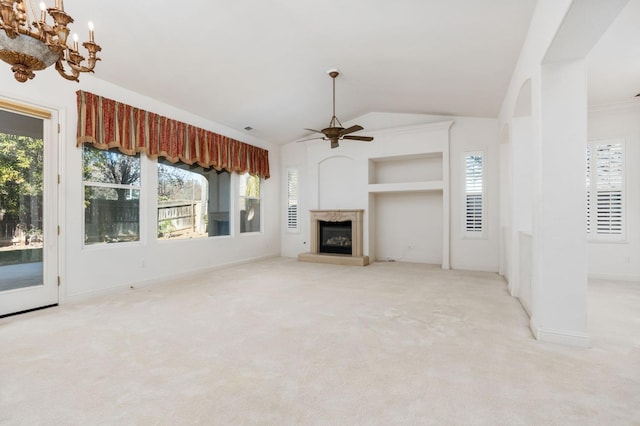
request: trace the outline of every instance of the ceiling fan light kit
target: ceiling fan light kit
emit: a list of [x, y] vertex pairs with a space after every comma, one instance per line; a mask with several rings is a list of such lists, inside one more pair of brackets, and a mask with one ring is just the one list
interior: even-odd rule
[[333, 114], [328, 127], [321, 130], [304, 129], [313, 132], [322, 134], [325, 136], [300, 140], [297, 142], [301, 142], [320, 139], [330, 141], [331, 145], [331, 148], [337, 148], [339, 145], [339, 141], [344, 139], [362, 141], [368, 142], [373, 141], [373, 137], [353, 135], [350, 134], [364, 129], [359, 125], [354, 125], [348, 128], [345, 128], [337, 117], [335, 111], [335, 80], [340, 74], [339, 70], [335, 69], [332, 69], [327, 72], [332, 79], [333, 85]]

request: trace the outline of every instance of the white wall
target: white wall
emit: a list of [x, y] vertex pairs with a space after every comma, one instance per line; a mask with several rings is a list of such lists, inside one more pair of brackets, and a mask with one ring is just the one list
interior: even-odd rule
[[626, 105], [591, 110], [589, 114], [588, 133], [589, 140], [608, 139], [621, 139], [625, 140], [626, 156], [626, 240], [618, 243], [588, 242], [587, 247], [589, 277], [598, 278], [632, 280], [640, 280], [640, 169], [636, 166], [640, 161], [640, 103], [634, 102]]
[[373, 205], [376, 213], [374, 239], [375, 237], [376, 259], [418, 263], [441, 264], [443, 246], [442, 242], [443, 210], [442, 194], [435, 192], [419, 192], [417, 193], [402, 193], [376, 194]]
[[[410, 155], [434, 151], [442, 139], [428, 124], [449, 121], [455, 122], [450, 129], [451, 241], [451, 268], [493, 271], [498, 271], [499, 241], [498, 208], [499, 204], [498, 181], [498, 128], [496, 119], [438, 116], [414, 114], [371, 113], [350, 121], [344, 125], [360, 124], [366, 129], [360, 134], [375, 136], [372, 143], [343, 141], [338, 149], [330, 149], [328, 142], [319, 140], [303, 143], [290, 143], [282, 148], [281, 175], [286, 176], [286, 167], [299, 167], [300, 229], [298, 233], [292, 233], [283, 228], [282, 237], [282, 256], [294, 257], [309, 250], [309, 210], [319, 208], [365, 209], [365, 233], [364, 240], [365, 254], [378, 259], [392, 259], [416, 262], [441, 262], [442, 236], [434, 239], [428, 237], [436, 234], [435, 227], [442, 223], [442, 192], [368, 195], [369, 159], [398, 155]], [[487, 190], [487, 236], [483, 239], [467, 239], [463, 238], [464, 178], [463, 154], [467, 151], [482, 151], [486, 154]], [[393, 174], [405, 173], [400, 180], [413, 179], [416, 174], [415, 164], [409, 164], [406, 170], [394, 169]], [[429, 179], [433, 176], [428, 173], [419, 174], [419, 179]], [[343, 167], [348, 162], [354, 166], [346, 172]], [[409, 233], [410, 223], [415, 223], [414, 232]], [[389, 165], [381, 173], [391, 173]], [[383, 238], [386, 243], [384, 248], [380, 245]]]
[[[0, 76], [0, 97], [61, 111], [60, 172], [62, 178], [60, 211], [61, 215], [61, 301], [90, 294], [111, 291], [149, 280], [178, 275], [251, 259], [278, 255], [280, 251], [280, 222], [279, 147], [246, 134], [238, 132], [198, 116], [100, 80], [88, 75], [83, 75], [79, 84], [63, 80], [52, 68], [38, 73], [35, 79], [23, 84], [16, 82], [7, 66], [3, 64]], [[263, 232], [258, 234], [176, 241], [156, 241], [155, 187], [156, 175], [155, 163], [143, 157], [143, 192], [141, 202], [143, 213], [140, 242], [114, 245], [83, 247], [82, 223], [83, 219], [83, 199], [81, 179], [81, 149], [76, 147], [76, 90], [80, 89], [88, 91], [213, 131], [269, 150], [272, 179], [265, 181], [263, 189], [264, 199]]]
[[[586, 271], [587, 267], [586, 236], [578, 218], [584, 217], [584, 183], [585, 167], [583, 157], [586, 145], [586, 55], [627, 1], [593, 2], [569, 0], [539, 0], [499, 115], [500, 127], [513, 126], [518, 110], [518, 99], [523, 85], [530, 79], [531, 95], [530, 99], [532, 124], [529, 137], [533, 144], [532, 157], [511, 165], [512, 170], [518, 170], [527, 161], [532, 164], [533, 200], [531, 255], [531, 331], [541, 340], [584, 346], [589, 344], [586, 328]], [[510, 244], [511, 256], [506, 256], [513, 263], [523, 255], [515, 256], [518, 245]]]
[[[451, 130], [451, 144], [450, 148], [451, 172], [451, 266], [455, 269], [480, 270], [484, 271], [497, 272], [499, 268], [499, 242], [500, 238], [499, 219], [499, 129], [497, 120], [480, 118], [456, 118]], [[464, 155], [465, 151], [481, 151], [485, 152], [486, 195], [485, 199], [486, 205], [486, 238], [464, 238], [463, 231], [465, 202], [464, 193]]]

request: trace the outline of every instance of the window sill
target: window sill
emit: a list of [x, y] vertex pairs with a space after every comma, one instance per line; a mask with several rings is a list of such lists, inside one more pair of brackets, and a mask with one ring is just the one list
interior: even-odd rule
[[257, 231], [253, 232], [241, 232], [237, 235], [241, 236], [239, 237], [248, 236], [263, 235], [263, 232], [261, 231]]
[[626, 238], [616, 239], [589, 239], [588, 237], [587, 242], [589, 244], [618, 244], [622, 245], [629, 244], [629, 242]]
[[104, 249], [111, 250], [118, 248], [143, 247], [142, 246], [146, 245], [140, 240], [136, 241], [125, 242], [105, 243], [97, 243], [88, 245], [83, 243], [82, 250], [92, 251]]

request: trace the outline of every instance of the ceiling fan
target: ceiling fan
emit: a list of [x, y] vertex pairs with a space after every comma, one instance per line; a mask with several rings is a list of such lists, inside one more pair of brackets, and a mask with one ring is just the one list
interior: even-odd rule
[[339, 141], [344, 139], [349, 140], [355, 140], [368, 142], [373, 141], [374, 137], [351, 135], [350, 134], [364, 129], [359, 125], [355, 125], [345, 129], [335, 114], [335, 80], [340, 74], [336, 68], [327, 72], [333, 80], [333, 114], [328, 127], [321, 130], [305, 129], [312, 132], [324, 134], [321, 136], [296, 141], [298, 142], [302, 142], [319, 139], [331, 141], [331, 148], [337, 148], [339, 145]]

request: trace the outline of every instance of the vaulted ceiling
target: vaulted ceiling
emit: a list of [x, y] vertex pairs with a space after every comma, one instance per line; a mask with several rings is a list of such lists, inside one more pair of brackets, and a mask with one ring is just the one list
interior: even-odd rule
[[640, 0], [631, 0], [619, 15], [589, 54], [588, 58], [589, 68], [589, 103], [593, 106], [640, 102], [640, 98], [635, 98], [636, 94], [640, 93], [640, 27], [637, 22], [640, 17]]
[[239, 130], [251, 125], [253, 135], [277, 143], [287, 143], [307, 135], [303, 128], [325, 128], [331, 117], [331, 80], [326, 71], [337, 67], [342, 73], [337, 80], [337, 115], [344, 122], [370, 112], [392, 112], [497, 117], [535, 6], [535, 0], [326, 0], [320, 1], [280, 0], [184, 0], [178, 3], [120, 0], [65, 0], [65, 7], [76, 20], [72, 28], [83, 36], [85, 22], [92, 19], [96, 27], [96, 41], [103, 46], [102, 61], [96, 68], [96, 77]]

